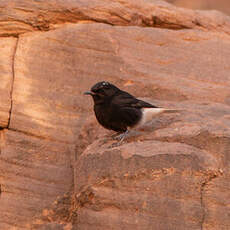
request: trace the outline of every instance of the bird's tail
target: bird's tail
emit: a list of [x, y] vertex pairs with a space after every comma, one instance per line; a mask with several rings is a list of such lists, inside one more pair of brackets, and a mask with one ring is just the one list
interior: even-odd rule
[[142, 109], [143, 113], [142, 118], [139, 124], [137, 125], [142, 125], [151, 120], [156, 116], [163, 113], [174, 113], [182, 111], [183, 110], [178, 109], [174, 109], [158, 108], [146, 108]]
[[162, 112], [165, 113], [176, 113], [184, 111], [181, 109], [170, 109], [162, 108]]

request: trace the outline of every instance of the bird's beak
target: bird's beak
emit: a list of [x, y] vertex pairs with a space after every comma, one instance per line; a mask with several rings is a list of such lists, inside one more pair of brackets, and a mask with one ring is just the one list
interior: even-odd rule
[[94, 94], [94, 93], [90, 91], [86, 91], [85, 93], [84, 91], [84, 95], [89, 95], [93, 96]]

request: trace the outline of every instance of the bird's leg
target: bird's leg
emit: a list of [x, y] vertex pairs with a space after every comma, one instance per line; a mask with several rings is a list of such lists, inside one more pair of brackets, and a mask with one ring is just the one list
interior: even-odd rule
[[110, 136], [114, 139], [118, 139], [116, 138], [121, 135], [123, 132], [117, 132], [112, 135]]
[[117, 136], [117, 137], [115, 138], [119, 140], [118, 144], [121, 144], [127, 135], [128, 135], [129, 131], [128, 128], [125, 132]]

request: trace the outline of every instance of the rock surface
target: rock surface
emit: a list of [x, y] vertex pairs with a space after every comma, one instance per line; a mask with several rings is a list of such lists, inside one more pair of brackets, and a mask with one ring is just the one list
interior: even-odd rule
[[[152, 141], [131, 142], [119, 148], [108, 149], [108, 146], [101, 147], [100, 152], [95, 153], [95, 146], [90, 146], [93, 147], [86, 150], [77, 163], [75, 178], [77, 178], [75, 188], [79, 204], [78, 219], [78, 228], [85, 229], [89, 228], [90, 224], [94, 224], [94, 229], [100, 229], [103, 225], [103, 229], [195, 229], [199, 229], [203, 215], [203, 208], [201, 204], [202, 183], [219, 174], [213, 174], [213, 167], [215, 167], [215, 159], [210, 157], [208, 153], [181, 143], [169, 143], [166, 145], [162, 142]], [[209, 176], [209, 170], [211, 170], [211, 174]]]
[[[110, 1], [98, 0], [93, 3], [85, 1], [62, 0], [38, 1], [15, 0], [0, 2], [0, 64], [1, 76], [0, 97], [0, 229], [65, 229], [133, 229], [224, 230], [230, 228], [229, 188], [230, 184], [230, 77], [229, 73], [230, 47], [230, 18], [218, 12], [185, 10], [157, 0], [119, 1]], [[111, 139], [111, 133], [98, 126], [92, 111], [92, 100], [81, 94], [96, 82], [101, 80], [108, 80], [133, 94], [160, 106], [183, 109], [180, 113], [162, 115], [138, 130], [120, 146], [114, 147], [115, 141]]]
[[186, 0], [167, 0], [167, 2], [175, 4], [176, 6], [188, 8], [193, 9], [211, 10], [217, 10], [225, 12], [226, 14], [230, 14], [230, 2], [227, 0], [212, 1], [208, 0], [192, 0], [194, 1]]
[[15, 50], [17, 39], [10, 37], [8, 38], [4, 38], [0, 39], [0, 53], [1, 51], [0, 60], [1, 81], [0, 90], [0, 96], [1, 100], [0, 107], [0, 127], [7, 127], [9, 124], [9, 120], [12, 107], [11, 101], [13, 86], [14, 74], [13, 70]]

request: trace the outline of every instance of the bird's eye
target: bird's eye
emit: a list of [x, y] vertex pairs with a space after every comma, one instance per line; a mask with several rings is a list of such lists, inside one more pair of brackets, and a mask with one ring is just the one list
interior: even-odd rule
[[107, 82], [103, 82], [102, 85], [104, 86], [108, 86], [110, 84]]
[[103, 82], [102, 85], [102, 87], [106, 89], [109, 88], [109, 83], [107, 82]]

